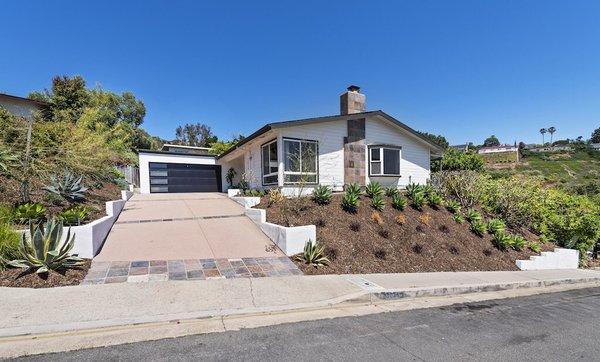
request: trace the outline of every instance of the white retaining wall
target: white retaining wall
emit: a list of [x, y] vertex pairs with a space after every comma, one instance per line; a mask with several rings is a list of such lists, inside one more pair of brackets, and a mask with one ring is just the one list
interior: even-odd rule
[[517, 260], [516, 263], [517, 267], [522, 270], [535, 270], [558, 269], [577, 269], [579, 265], [579, 251], [571, 249], [559, 248], [555, 248], [553, 252], [543, 252], [538, 256], [531, 256], [529, 260]]

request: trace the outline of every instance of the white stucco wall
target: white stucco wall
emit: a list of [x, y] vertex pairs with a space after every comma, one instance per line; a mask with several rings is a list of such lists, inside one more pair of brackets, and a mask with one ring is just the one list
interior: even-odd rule
[[366, 125], [366, 146], [376, 144], [384, 144], [397, 146], [401, 147], [400, 177], [368, 177], [368, 152], [366, 152], [367, 178], [366, 182], [376, 181], [387, 187], [393, 185], [400, 187], [404, 187], [411, 182], [414, 183], [425, 184], [430, 177], [430, 148], [425, 144], [414, 136], [383, 119], [375, 117], [367, 119]]
[[150, 187], [149, 164], [151, 162], [169, 163], [192, 164], [215, 165], [216, 163], [215, 157], [211, 156], [207, 156], [171, 154], [146, 153], [140, 150], [139, 155], [140, 185], [140, 193], [145, 194], [150, 193]]

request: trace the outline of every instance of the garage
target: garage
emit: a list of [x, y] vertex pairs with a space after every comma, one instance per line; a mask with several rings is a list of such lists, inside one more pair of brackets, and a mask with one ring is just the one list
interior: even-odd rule
[[216, 157], [208, 153], [208, 149], [196, 147], [189, 147], [167, 145], [161, 150], [139, 150], [140, 188], [140, 193], [180, 193], [203, 192], [222, 192], [222, 182], [221, 166], [216, 164]]

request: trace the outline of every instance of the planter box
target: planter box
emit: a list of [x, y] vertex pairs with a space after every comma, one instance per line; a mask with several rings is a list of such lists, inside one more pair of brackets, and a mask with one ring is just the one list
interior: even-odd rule
[[[107, 215], [88, 224], [68, 227], [65, 229], [70, 229], [71, 235], [75, 235], [75, 244], [72, 253], [84, 258], [92, 258], [97, 255], [114, 223], [123, 209], [127, 200], [133, 196], [133, 192], [129, 191], [122, 191], [122, 200], [108, 201], [105, 206]], [[67, 230], [63, 231], [62, 241], [66, 240]], [[29, 233], [29, 230], [20, 230], [20, 234]]]

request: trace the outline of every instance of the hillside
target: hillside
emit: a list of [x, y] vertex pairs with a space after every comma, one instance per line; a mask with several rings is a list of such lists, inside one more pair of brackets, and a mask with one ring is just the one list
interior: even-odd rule
[[499, 176], [507, 176], [513, 174], [530, 175], [541, 176], [549, 186], [561, 187], [570, 190], [582, 192], [587, 188], [594, 188], [594, 185], [600, 189], [600, 152], [575, 151], [577, 152], [545, 153], [525, 153], [522, 158], [520, 163], [514, 167], [509, 169], [496, 169], [490, 168], [490, 172], [494, 175]]

